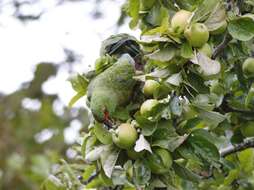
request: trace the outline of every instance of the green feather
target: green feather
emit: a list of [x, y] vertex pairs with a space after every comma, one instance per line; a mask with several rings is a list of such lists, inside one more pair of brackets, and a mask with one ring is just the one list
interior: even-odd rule
[[117, 107], [124, 105], [128, 103], [132, 94], [132, 91], [135, 84], [135, 80], [133, 78], [135, 71], [134, 62], [132, 58], [127, 54], [125, 54], [120, 57], [116, 63], [94, 78], [90, 83], [88, 87], [88, 91], [87, 96], [90, 103], [90, 107], [93, 114], [95, 118], [99, 121], [104, 121], [104, 111], [108, 111], [111, 117], [113, 115]]

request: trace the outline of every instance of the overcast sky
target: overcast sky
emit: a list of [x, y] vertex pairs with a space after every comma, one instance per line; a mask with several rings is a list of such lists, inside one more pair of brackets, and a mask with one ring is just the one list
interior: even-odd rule
[[[99, 54], [99, 50], [101, 41], [111, 34], [118, 32], [125, 32], [134, 34], [138, 33], [129, 30], [127, 24], [117, 31], [115, 25], [120, 13], [120, 7], [123, 0], [112, 1], [108, 0], [103, 1], [101, 8], [104, 14], [103, 19], [94, 20], [91, 16], [91, 12], [94, 8], [93, 1], [89, 0], [85, 2], [75, 3], [66, 3], [60, 6], [55, 7], [52, 0], [42, 0], [43, 4], [37, 5], [34, 10], [43, 8], [48, 11], [43, 15], [39, 21], [30, 22], [25, 24], [18, 21], [12, 17], [13, 9], [6, 7], [0, 15], [0, 63], [1, 67], [0, 72], [0, 91], [6, 93], [12, 92], [19, 87], [21, 83], [30, 80], [33, 76], [33, 70], [37, 62], [46, 61], [58, 62], [64, 59], [63, 47], [71, 49], [83, 56], [82, 64], [75, 66], [75, 72], [83, 72], [88, 69], [88, 65], [92, 65]], [[57, 78], [50, 79], [42, 88], [48, 93], [55, 93], [59, 94], [62, 101], [67, 104], [74, 93], [69, 84], [66, 80], [69, 75], [66, 71], [62, 70]]]

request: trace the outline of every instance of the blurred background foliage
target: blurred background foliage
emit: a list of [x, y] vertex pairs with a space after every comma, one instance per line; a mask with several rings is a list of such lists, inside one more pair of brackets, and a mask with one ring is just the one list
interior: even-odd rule
[[[49, 79], [57, 75], [59, 70], [63, 67], [71, 72], [73, 65], [80, 61], [80, 57], [71, 50], [65, 47], [64, 52], [66, 56], [64, 60], [60, 63], [44, 62], [38, 63], [34, 71], [34, 75], [33, 79], [22, 84], [20, 88], [14, 92], [9, 94], [0, 93], [0, 190], [38, 190], [42, 182], [49, 174], [53, 163], [58, 163], [60, 158], [69, 159], [75, 156], [75, 152], [68, 148], [70, 144], [74, 143], [72, 139], [67, 139], [75, 132], [85, 130], [88, 123], [88, 112], [84, 109], [74, 108], [70, 110], [62, 103], [57, 94], [47, 94], [42, 89], [43, 84]], [[45, 0], [0, 0], [0, 17], [6, 7], [11, 8], [14, 17], [21, 22], [37, 22], [47, 10], [38, 8]], [[100, 6], [101, 0], [95, 0], [90, 2], [94, 4], [94, 10], [91, 11], [91, 18], [96, 19], [103, 17]], [[55, 6], [60, 6], [65, 3], [75, 3], [83, 0], [55, 0]], [[124, 17], [122, 16], [118, 24], [121, 24]], [[0, 81], [4, 83], [9, 81]]]
[[57, 94], [51, 95], [45, 94], [42, 89], [43, 83], [52, 76], [57, 74], [58, 68], [62, 66], [51, 63], [42, 63], [38, 64], [34, 73], [34, 77], [31, 81], [24, 83], [20, 89], [8, 95], [1, 94], [0, 97], [0, 153], [0, 189], [17, 189], [21, 190], [30, 189], [38, 189], [41, 183], [49, 173], [51, 164], [58, 162], [60, 157], [68, 159], [72, 156], [72, 152], [66, 145], [73, 142], [67, 142], [65, 137], [68, 132], [68, 128], [76, 128], [84, 130], [88, 123], [88, 116], [86, 110], [78, 110], [74, 109], [70, 110], [63, 106], [58, 98]]

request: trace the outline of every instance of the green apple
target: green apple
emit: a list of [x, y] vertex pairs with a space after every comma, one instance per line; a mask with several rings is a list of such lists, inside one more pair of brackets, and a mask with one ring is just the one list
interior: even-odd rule
[[243, 136], [248, 137], [254, 137], [254, 122], [252, 121], [250, 121], [242, 125], [240, 129], [241, 129], [241, 134], [242, 132]]
[[244, 61], [244, 62], [242, 66], [243, 73], [248, 77], [254, 77], [254, 58], [250, 58], [252, 57], [248, 58]]
[[198, 49], [201, 53], [205, 54], [207, 57], [211, 58], [212, 56], [212, 50], [211, 46], [207, 43], [205, 43], [202, 47]]
[[187, 39], [191, 46], [196, 47], [202, 47], [208, 41], [209, 37], [209, 32], [206, 26], [207, 25], [205, 25], [201, 23], [195, 23], [185, 29], [184, 34], [185, 38]]
[[181, 10], [177, 12], [176, 12], [174, 16], [172, 17], [171, 22], [171, 26], [174, 32], [179, 34], [183, 33], [185, 28], [188, 24], [188, 20], [189, 20], [192, 14], [191, 12], [185, 10]]
[[112, 137], [114, 143], [120, 148], [124, 149], [128, 149], [132, 148], [135, 144], [136, 140], [137, 140], [138, 136], [137, 132], [134, 126], [128, 123], [123, 123], [113, 132]]
[[153, 96], [154, 92], [157, 90], [160, 85], [159, 82], [158, 82], [154, 80], [147, 80], [146, 79], [145, 84], [143, 88], [143, 91], [145, 95], [149, 97]]
[[141, 115], [142, 115], [146, 117], [152, 116], [155, 108], [159, 103], [158, 100], [154, 99], [149, 99], [144, 102], [143, 103], [140, 108], [140, 111]]
[[158, 148], [154, 149], [152, 154], [149, 154], [148, 158], [147, 156], [147, 161], [150, 168], [152, 172], [153, 173], [158, 174], [162, 174], [168, 172], [172, 164], [172, 159], [171, 155], [168, 150], [161, 148]]
[[222, 34], [226, 31], [227, 27], [227, 23], [225, 20], [222, 25], [220, 27], [213, 31], [210, 31], [210, 34], [214, 35], [218, 35]]

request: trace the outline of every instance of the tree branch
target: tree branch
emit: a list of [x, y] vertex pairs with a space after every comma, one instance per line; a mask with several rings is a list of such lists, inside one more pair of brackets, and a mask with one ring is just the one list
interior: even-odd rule
[[233, 38], [229, 35], [228, 31], [224, 36], [223, 40], [215, 49], [213, 53], [212, 58], [213, 59], [217, 58], [217, 57], [224, 49], [232, 39]]
[[231, 154], [244, 150], [248, 148], [254, 147], [254, 139], [249, 139], [251, 140], [246, 140], [245, 142], [232, 146], [227, 147], [223, 149], [220, 151], [220, 155], [223, 157], [225, 157]]
[[94, 174], [89, 177], [86, 181], [81, 181], [83, 180], [81, 175], [79, 178], [79, 180], [80, 180], [82, 184], [86, 185], [96, 178], [99, 174], [99, 171], [96, 171]]
[[228, 95], [225, 95], [225, 97], [220, 107], [223, 111], [224, 112], [232, 112], [244, 114], [251, 115], [249, 114], [254, 115], [254, 111], [250, 110], [247, 110], [237, 109], [229, 106], [227, 100], [226, 96]]

